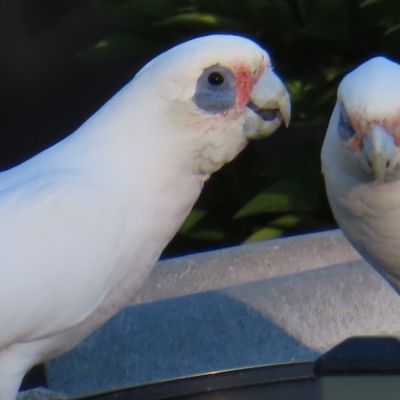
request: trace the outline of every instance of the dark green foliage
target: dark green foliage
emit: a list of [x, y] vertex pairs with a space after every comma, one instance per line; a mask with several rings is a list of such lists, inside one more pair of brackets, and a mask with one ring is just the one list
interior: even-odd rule
[[[251, 241], [328, 228], [335, 226], [325, 194], [319, 157], [322, 141], [335, 100], [337, 86], [344, 74], [369, 58], [383, 54], [390, 58], [400, 60], [400, 1], [396, 0], [95, 0], [95, 6], [121, 28], [121, 34], [102, 41], [93, 48], [85, 52], [83, 56], [97, 60], [111, 61], [148, 52], [161, 51], [195, 36], [212, 33], [237, 33], [251, 37], [268, 50], [292, 97], [292, 120], [287, 141], [300, 142], [288, 152], [282, 144], [275, 150], [282, 153], [282, 159], [272, 161], [255, 146], [250, 146], [234, 161], [212, 176], [193, 211], [167, 250], [167, 255], [207, 249]], [[277, 146], [274, 137], [266, 139], [265, 145]], [[304, 135], [301, 141], [296, 135]]]

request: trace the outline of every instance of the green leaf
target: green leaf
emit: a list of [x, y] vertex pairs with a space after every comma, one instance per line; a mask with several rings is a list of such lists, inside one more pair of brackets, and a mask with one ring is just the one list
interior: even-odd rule
[[322, 205], [323, 204], [318, 192], [313, 191], [309, 186], [298, 181], [286, 180], [281, 180], [266, 189], [257, 195], [233, 216], [236, 218], [241, 218], [254, 215], [266, 213], [304, 211], [312, 211], [321, 209]]
[[263, 29], [270, 31], [281, 31], [285, 33], [295, 27], [295, 22], [292, 9], [285, 0], [248, 0], [248, 6], [252, 9], [254, 17], [259, 21], [261, 20], [263, 25]]
[[313, 230], [318, 229], [327, 225], [326, 222], [320, 220], [307, 213], [298, 213], [296, 214], [287, 214], [276, 219], [270, 222], [269, 226], [282, 229], [294, 231], [299, 229], [306, 230]]
[[274, 0], [248, 0], [248, 4], [252, 7], [260, 8], [261, 7], [267, 7], [273, 4]]
[[290, 93], [291, 99], [293, 101], [300, 101], [304, 99], [313, 88], [312, 84], [308, 82], [304, 82], [296, 79], [297, 80], [286, 81], [285, 83]]
[[179, 233], [187, 233], [207, 214], [206, 210], [197, 209], [193, 209], [188, 216], [184, 222], [179, 230]]
[[129, 12], [129, 10], [124, 9], [126, 1], [100, 0], [95, 0], [95, 3], [94, 3], [101, 12], [118, 26], [124, 29], [128, 29], [138, 33], [144, 33], [151, 34], [154, 30], [153, 24], [154, 18], [134, 12]]
[[243, 32], [249, 31], [249, 27], [236, 20], [215, 14], [203, 13], [199, 13], [188, 13], [180, 14], [156, 23], [155, 26], [159, 26], [191, 29], [189, 30], [198, 29], [229, 31], [236, 32], [236, 31]]
[[186, 234], [184, 234], [192, 238], [210, 241], [215, 242], [226, 240], [227, 236], [224, 232], [217, 230], [208, 230], [204, 229]]
[[197, 7], [192, 7], [192, 9], [186, 9], [185, 12], [198, 12], [211, 13], [225, 16], [226, 17], [232, 17], [242, 19], [245, 15], [247, 11], [247, 7], [243, 7], [243, 0], [197, 0], [196, 3]]
[[296, 148], [290, 153], [280, 162], [273, 166], [267, 168], [267, 176], [285, 179], [296, 180], [307, 182], [314, 191], [318, 189], [319, 190], [325, 191], [323, 184], [323, 177], [321, 171], [321, 165], [320, 156], [322, 145], [324, 135], [326, 131], [326, 124], [318, 126], [317, 127], [321, 134], [315, 137], [310, 139]]
[[306, 1], [304, 0], [296, 0], [297, 6], [298, 9], [301, 17], [304, 22], [306, 20], [307, 12]]
[[217, 2], [214, 0], [196, 0], [194, 4], [196, 5], [195, 9], [184, 10], [186, 11], [195, 12], [201, 11], [199, 12], [213, 12], [211, 13], [217, 12], [218, 8]]
[[175, 14], [177, 10], [176, 5], [172, 1], [168, 0], [130, 0], [121, 5], [121, 11], [127, 13], [141, 14], [157, 18], [159, 19], [169, 17]]
[[254, 233], [245, 240], [244, 243], [249, 243], [263, 240], [267, 240], [279, 237], [283, 235], [285, 233], [284, 230], [277, 228], [270, 227], [266, 227], [259, 230]]
[[347, 7], [348, 7], [347, 0], [316, 0], [314, 6], [310, 19], [307, 25], [300, 30], [302, 33], [316, 38], [328, 40], [344, 40], [349, 39], [349, 19]]
[[292, 229], [294, 228], [304, 221], [304, 218], [309, 218], [313, 219], [306, 214], [287, 214], [274, 220], [269, 223], [269, 225], [277, 228], [288, 229]]
[[348, 65], [339, 65], [341, 66], [334, 65], [330, 65], [323, 70], [325, 77], [328, 82], [330, 82], [339, 77], [344, 75], [346, 73], [351, 69]]
[[387, 0], [366, 0], [361, 3], [360, 3], [359, 7], [361, 8], [366, 7], [372, 5], [374, 5], [378, 3], [382, 3], [386, 1]]
[[335, 85], [336, 86], [330, 88], [328, 87], [323, 88], [325, 89], [323, 93], [319, 96], [315, 96], [315, 100], [313, 104], [313, 108], [316, 108], [324, 104], [329, 103], [333, 103], [333, 100], [336, 99], [337, 93], [337, 86]]
[[81, 58], [99, 61], [105, 61], [107, 62], [120, 60], [129, 57], [142, 53], [153, 51], [160, 47], [160, 42], [147, 37], [143, 37], [132, 34], [123, 34], [111, 37], [103, 40], [98, 43], [92, 48], [80, 53]]
[[400, 23], [398, 24], [397, 24], [393, 26], [384, 32], [384, 36], [387, 36], [399, 30], [400, 28]]

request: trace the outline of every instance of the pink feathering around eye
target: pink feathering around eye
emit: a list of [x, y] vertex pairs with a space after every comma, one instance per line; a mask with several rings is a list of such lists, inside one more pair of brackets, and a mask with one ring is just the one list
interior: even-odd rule
[[393, 132], [395, 139], [396, 145], [399, 146], [400, 146], [400, 113], [397, 113], [396, 117], [394, 118], [393, 119]]
[[[361, 132], [364, 130], [370, 130], [373, 124], [377, 124], [381, 125], [387, 132], [392, 132], [392, 133], [396, 146], [400, 147], [400, 117], [395, 121], [394, 125], [390, 124], [390, 120], [382, 119], [362, 120], [360, 113], [348, 113], [350, 120], [352, 125], [355, 130]], [[351, 150], [355, 151], [360, 149], [363, 145], [363, 134], [356, 135], [347, 142]]]
[[357, 137], [354, 137], [350, 139], [348, 143], [351, 149], [351, 150], [355, 151], [360, 149], [362, 146], [362, 140]]
[[258, 81], [267, 66], [265, 58], [263, 55], [260, 66], [257, 70], [252, 70], [248, 65], [240, 64], [234, 65], [233, 72], [236, 78], [236, 106], [239, 108], [244, 108], [248, 104], [249, 100], [249, 96], [254, 86]]
[[[361, 138], [357, 136], [357, 132], [351, 139], [349, 139], [347, 143], [349, 147], [352, 151], [356, 151], [361, 149], [363, 145], [362, 139]], [[348, 112], [348, 117], [350, 120], [351, 125], [356, 132], [360, 129], [359, 119], [360, 117], [359, 113], [355, 112]]]

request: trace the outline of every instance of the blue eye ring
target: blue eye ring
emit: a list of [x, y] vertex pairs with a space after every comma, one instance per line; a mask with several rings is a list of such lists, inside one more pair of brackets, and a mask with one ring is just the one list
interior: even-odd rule
[[338, 132], [341, 139], [347, 141], [352, 138], [355, 134], [356, 133], [354, 128], [352, 127], [350, 119], [343, 104], [341, 104], [340, 111], [340, 116], [338, 124]]
[[198, 109], [212, 115], [224, 113], [234, 108], [236, 104], [236, 79], [232, 71], [225, 67], [224, 67], [217, 64], [204, 69], [197, 81], [194, 95], [192, 99]]

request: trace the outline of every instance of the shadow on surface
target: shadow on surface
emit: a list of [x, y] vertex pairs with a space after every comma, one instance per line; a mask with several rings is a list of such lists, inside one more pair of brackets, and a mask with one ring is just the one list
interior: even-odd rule
[[304, 346], [258, 312], [245, 304], [216, 292], [208, 292], [199, 294], [165, 300], [127, 308], [120, 313], [70, 352], [47, 363], [47, 378], [51, 389], [73, 395], [81, 395], [120, 387], [140, 384], [196, 374], [242, 367], [315, 359], [318, 354]]

